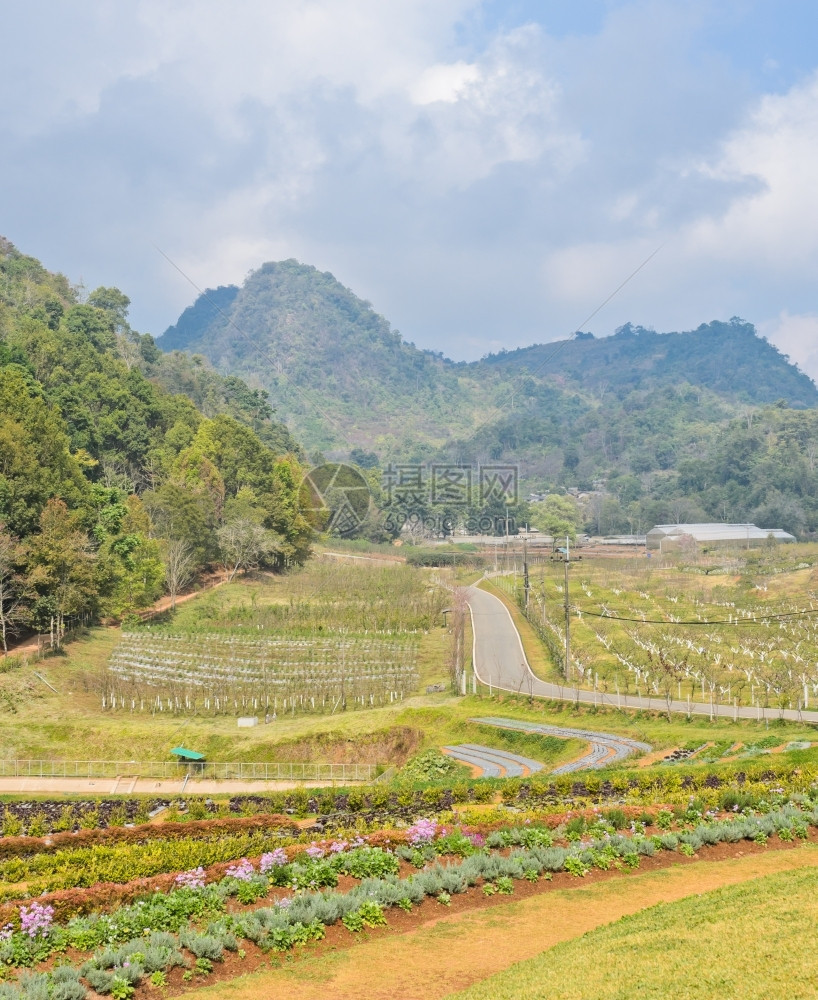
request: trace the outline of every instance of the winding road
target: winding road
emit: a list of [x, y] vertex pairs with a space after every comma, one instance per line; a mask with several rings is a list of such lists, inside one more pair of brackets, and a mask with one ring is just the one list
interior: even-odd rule
[[[586, 741], [589, 745], [587, 752], [575, 760], [557, 767], [551, 773], [560, 774], [605, 767], [623, 760], [631, 754], [649, 752], [652, 748], [647, 744], [618, 735], [567, 727], [554, 726], [506, 718], [490, 717], [471, 718], [471, 722], [534, 734], [569, 739], [573, 738]], [[461, 744], [443, 747], [444, 752], [461, 762], [476, 768], [480, 777], [521, 777], [545, 769], [542, 763], [505, 751], [474, 744]]]
[[474, 639], [473, 662], [478, 680], [489, 687], [524, 695], [622, 709], [645, 710], [685, 714], [761, 720], [781, 718], [792, 721], [818, 724], [818, 711], [776, 709], [672, 700], [669, 706], [664, 699], [589, 690], [540, 680], [532, 672], [526, 658], [519, 633], [505, 604], [497, 597], [472, 585], [465, 592], [471, 613]]

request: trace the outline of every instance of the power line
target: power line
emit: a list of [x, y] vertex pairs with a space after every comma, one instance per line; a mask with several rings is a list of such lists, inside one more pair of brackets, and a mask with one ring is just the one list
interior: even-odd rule
[[632, 622], [639, 624], [652, 624], [668, 626], [692, 626], [705, 627], [721, 625], [730, 626], [739, 626], [761, 624], [768, 622], [794, 618], [801, 618], [818, 615], [818, 608], [778, 614], [761, 615], [753, 618], [737, 619], [724, 619], [704, 621], [698, 619], [677, 621], [661, 619], [647, 619], [609, 614], [602, 612], [595, 612], [573, 605], [572, 610], [581, 614], [608, 620]]
[[[528, 378], [538, 376], [569, 343], [574, 341], [578, 332], [606, 306], [663, 248], [666, 243], [662, 243], [657, 247], [580, 323], [568, 337], [557, 343], [552, 351], [531, 371], [524, 371], [510, 381], [510, 394], [512, 399], [518, 387]], [[496, 407], [493, 413], [482, 420], [470, 433], [472, 441], [477, 433], [503, 412], [502, 408]]]

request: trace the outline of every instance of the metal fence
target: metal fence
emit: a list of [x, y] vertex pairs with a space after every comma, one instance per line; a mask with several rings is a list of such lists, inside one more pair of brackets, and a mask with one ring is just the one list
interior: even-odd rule
[[107, 778], [128, 777], [181, 779], [187, 775], [196, 779], [237, 780], [373, 781], [383, 769], [382, 765], [364, 764], [218, 762], [167, 762], [99, 761], [10, 760], [0, 762], [0, 777], [89, 778]]

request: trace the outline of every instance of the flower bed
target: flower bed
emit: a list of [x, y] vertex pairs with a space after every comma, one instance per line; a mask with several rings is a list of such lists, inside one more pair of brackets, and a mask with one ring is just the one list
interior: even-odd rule
[[707, 767], [680, 766], [652, 769], [599, 771], [582, 777], [542, 775], [519, 779], [483, 779], [423, 787], [375, 785], [346, 789], [297, 789], [278, 793], [236, 796], [220, 804], [198, 797], [175, 800], [91, 800], [70, 804], [44, 801], [0, 803], [0, 850], [6, 838], [26, 833], [40, 835], [78, 829], [112, 828], [146, 820], [149, 809], [168, 805], [167, 820], [193, 823], [223, 814], [244, 816], [280, 814], [302, 816], [317, 814], [326, 831], [410, 821], [420, 812], [443, 812], [458, 806], [491, 802], [499, 795], [508, 804], [563, 809], [575, 803], [618, 801], [641, 802], [682, 800], [691, 793], [713, 792], [737, 785], [761, 791], [779, 785], [788, 791], [806, 791], [818, 777], [818, 767], [813, 761], [801, 761], [796, 754], [785, 757], [766, 757], [759, 761], [738, 761]]
[[[90, 956], [69, 968], [37, 973], [24, 984], [25, 995], [13, 984], [0, 984], [0, 1000], [34, 996], [80, 1000], [88, 990], [126, 998], [144, 981], [160, 987], [174, 968], [185, 967], [183, 977], [206, 976], [228, 951], [239, 951], [244, 940], [266, 951], [281, 951], [322, 938], [328, 925], [340, 923], [351, 933], [384, 924], [390, 906], [408, 910], [430, 896], [446, 906], [454, 896], [478, 885], [484, 896], [512, 894], [519, 880], [534, 882], [562, 872], [580, 878], [594, 870], [639, 868], [640, 860], [660, 852], [692, 854], [706, 846], [750, 840], [760, 844], [776, 834], [785, 842], [809, 837], [809, 826], [818, 827], [818, 809], [806, 798], [755, 814], [741, 813], [703, 816], [698, 802], [650, 814], [657, 832], [650, 836], [632, 811], [613, 809], [563, 816], [560, 822], [522, 823], [489, 830], [444, 826], [426, 816], [404, 831], [382, 831], [365, 842], [360, 837], [273, 848], [259, 856], [164, 876], [163, 890], [143, 897], [108, 914], [97, 912], [68, 919], [50, 899], [31, 900], [0, 916], [0, 968], [12, 971], [40, 966], [55, 954], [71, 949]], [[337, 888], [341, 876], [357, 880], [357, 885], [343, 892]], [[257, 906], [260, 899], [275, 894], [273, 905]], [[402, 876], [407, 861], [416, 871]]]
[[74, 832], [57, 833], [41, 837], [18, 836], [0, 838], [0, 862], [13, 858], [102, 845], [125, 844], [135, 844], [160, 840], [179, 840], [195, 836], [202, 839], [216, 839], [224, 835], [245, 831], [275, 829], [285, 835], [297, 835], [299, 830], [288, 816], [272, 814], [247, 817], [232, 817], [219, 819], [192, 821], [184, 823], [169, 822], [97, 829], [85, 829]]

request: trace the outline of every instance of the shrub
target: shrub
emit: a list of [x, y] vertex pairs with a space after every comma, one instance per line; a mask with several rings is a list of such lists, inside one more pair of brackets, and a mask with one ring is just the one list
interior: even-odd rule
[[621, 809], [609, 809], [603, 813], [605, 820], [616, 830], [624, 829], [628, 824], [627, 814]]
[[85, 987], [79, 980], [79, 971], [68, 966], [62, 966], [54, 969], [51, 975], [52, 979], [52, 990], [50, 1000], [84, 1000], [87, 994]]
[[564, 861], [564, 868], [568, 873], [577, 877], [584, 877], [590, 869], [584, 862], [581, 857], [574, 855], [566, 857]]
[[223, 945], [217, 938], [211, 935], [199, 933], [191, 930], [182, 930], [179, 938], [181, 945], [191, 951], [196, 958], [204, 958], [214, 961], [221, 961], [223, 957]]

